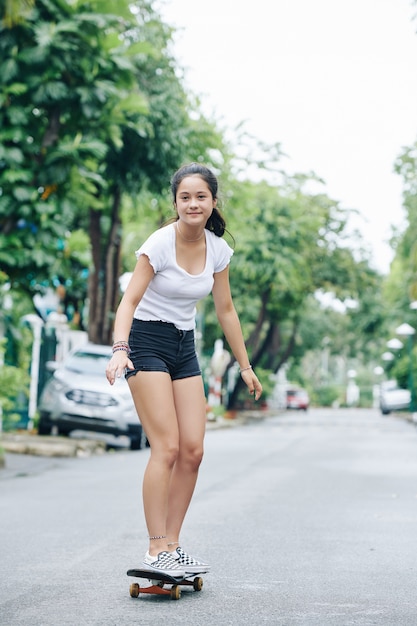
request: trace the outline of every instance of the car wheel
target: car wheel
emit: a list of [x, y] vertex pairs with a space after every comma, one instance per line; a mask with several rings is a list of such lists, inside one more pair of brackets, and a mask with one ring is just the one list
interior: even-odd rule
[[58, 434], [59, 436], [68, 437], [71, 431], [65, 428], [59, 427], [58, 428]]
[[139, 437], [131, 437], [130, 440], [130, 449], [133, 450], [139, 450], [145, 448], [148, 444], [147, 437], [142, 427], [141, 432]]
[[141, 449], [141, 439], [139, 438], [131, 438], [130, 441], [130, 450], [137, 450]]
[[38, 435], [43, 436], [47, 436], [51, 434], [52, 425], [48, 418], [47, 418], [41, 414], [40, 417], [38, 425]]

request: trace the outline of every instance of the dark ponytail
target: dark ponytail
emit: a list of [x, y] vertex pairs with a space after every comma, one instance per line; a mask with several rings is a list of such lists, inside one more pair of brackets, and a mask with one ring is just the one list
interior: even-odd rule
[[217, 208], [214, 208], [210, 217], [207, 221], [205, 227], [208, 230], [212, 232], [219, 237], [223, 236], [226, 229], [226, 223], [223, 217]]

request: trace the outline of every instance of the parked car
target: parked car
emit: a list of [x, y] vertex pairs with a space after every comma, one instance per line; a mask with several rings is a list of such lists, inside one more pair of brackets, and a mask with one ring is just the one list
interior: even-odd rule
[[146, 445], [146, 437], [136, 411], [128, 385], [124, 377], [117, 379], [111, 387], [105, 376], [105, 369], [112, 352], [111, 346], [87, 344], [72, 350], [62, 363], [48, 362], [48, 368], [54, 370], [53, 376], [46, 384], [39, 401], [39, 418], [38, 431], [40, 435], [49, 435], [52, 431], [65, 436], [75, 430], [89, 431], [117, 436], [127, 436], [130, 440], [130, 449], [140, 449]]
[[411, 395], [409, 390], [400, 388], [395, 380], [389, 380], [381, 383], [380, 388], [380, 396], [379, 400], [381, 413], [387, 415], [392, 411], [407, 410], [409, 409], [411, 400]]
[[310, 399], [308, 394], [306, 390], [301, 388], [291, 388], [286, 390], [286, 408], [289, 409], [307, 410], [309, 406]]

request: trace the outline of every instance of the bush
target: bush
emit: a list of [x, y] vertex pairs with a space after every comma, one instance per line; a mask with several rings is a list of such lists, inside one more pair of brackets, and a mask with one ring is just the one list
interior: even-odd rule
[[3, 426], [5, 430], [9, 430], [16, 426], [22, 419], [22, 411], [20, 409], [28, 395], [28, 391], [30, 382], [30, 378], [28, 373], [20, 368], [8, 365], [2, 365], [0, 368], [0, 405], [3, 415]]
[[362, 408], [371, 408], [373, 405], [373, 389], [369, 387], [363, 387], [360, 389], [360, 393], [359, 406]]
[[328, 385], [315, 389], [312, 395], [313, 404], [324, 407], [329, 407], [333, 405], [336, 401], [340, 400], [340, 390], [338, 386], [334, 385]]

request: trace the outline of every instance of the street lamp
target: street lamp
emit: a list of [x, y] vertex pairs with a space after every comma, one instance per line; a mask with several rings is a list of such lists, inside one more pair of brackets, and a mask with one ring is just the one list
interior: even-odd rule
[[410, 411], [413, 412], [415, 411], [415, 397], [413, 377], [413, 361], [412, 356], [413, 340], [412, 340], [415, 333], [415, 329], [407, 323], [403, 323], [396, 329], [396, 333], [400, 336], [407, 338], [407, 344], [409, 360], [408, 382], [408, 386], [411, 394]]
[[403, 343], [397, 338], [393, 338], [389, 340], [386, 345], [391, 350], [399, 350], [403, 348]]
[[386, 362], [390, 362], [394, 360], [394, 354], [391, 352], [385, 351], [381, 356], [382, 360]]
[[386, 345], [389, 349], [389, 351], [384, 352], [381, 357], [383, 361], [384, 361], [388, 364], [395, 360], [395, 356], [392, 351], [397, 351], [403, 349], [403, 343], [399, 339], [394, 337], [387, 341]]

